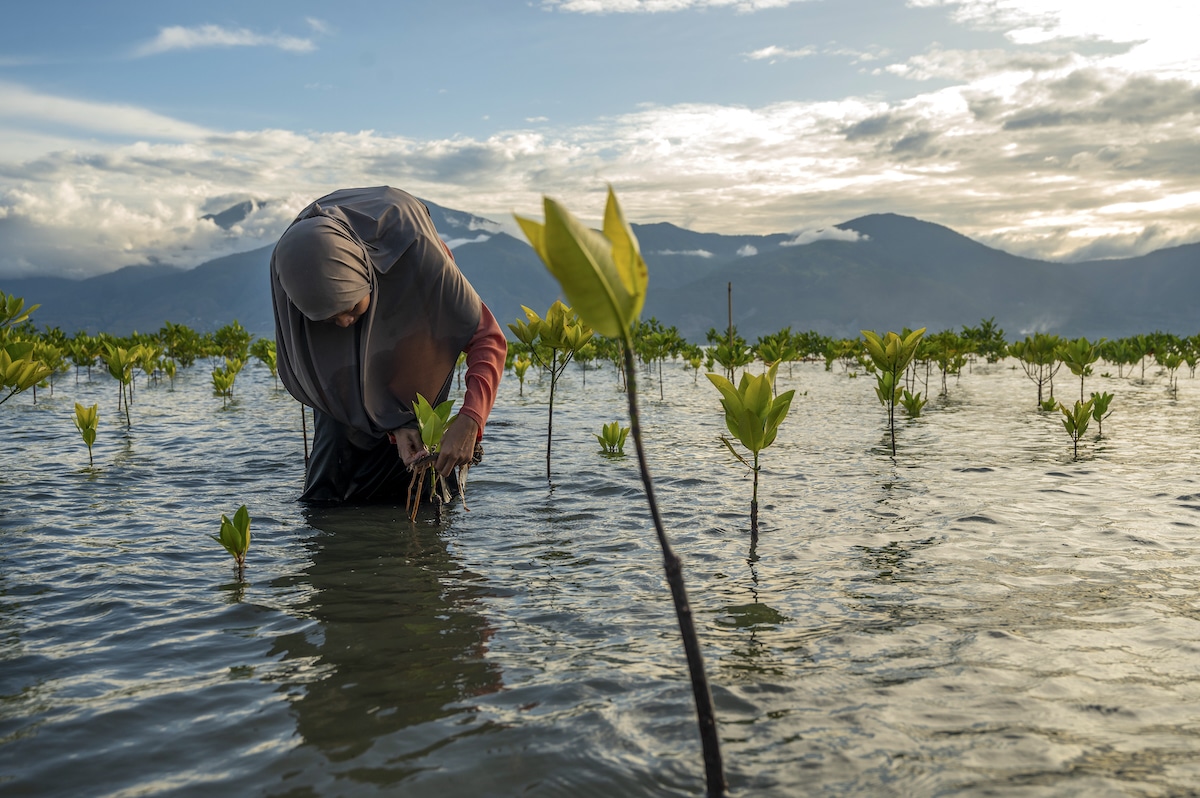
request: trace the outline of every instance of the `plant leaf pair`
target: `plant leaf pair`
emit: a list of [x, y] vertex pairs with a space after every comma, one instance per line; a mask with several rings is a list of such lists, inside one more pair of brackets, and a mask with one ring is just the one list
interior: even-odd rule
[[235, 513], [232, 520], [222, 513], [220, 534], [210, 536], [222, 545], [229, 554], [234, 558], [240, 573], [244, 567], [245, 557], [250, 544], [250, 517], [246, 506], [242, 505]]
[[778, 364], [774, 364], [765, 374], [754, 376], [744, 372], [737, 387], [724, 377], [711, 372], [706, 375], [722, 395], [721, 402], [724, 409], [727, 427], [732, 435], [757, 458], [758, 454], [774, 442], [779, 427], [789, 411], [795, 391], [790, 390], [774, 397], [772, 388]]
[[420, 430], [422, 442], [430, 452], [436, 452], [440, 446], [446, 429], [455, 416], [450, 416], [454, 400], [448, 400], [434, 407], [419, 392], [413, 405], [413, 411], [416, 416]]
[[609, 187], [602, 233], [587, 227], [561, 205], [548, 197], [544, 198], [545, 223], [518, 216], [517, 221], [536, 252], [559, 283], [574, 310], [585, 323], [603, 335], [615, 338], [628, 336], [630, 327], [639, 316], [645, 299], [648, 271], [640, 253], [636, 239], [622, 213], [613, 190]]

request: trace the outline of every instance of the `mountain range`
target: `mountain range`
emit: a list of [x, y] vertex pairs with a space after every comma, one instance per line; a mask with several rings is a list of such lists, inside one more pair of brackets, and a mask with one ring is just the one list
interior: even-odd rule
[[[860, 330], [955, 329], [992, 317], [1011, 340], [1035, 331], [1096, 338], [1162, 331], [1191, 336], [1200, 330], [1200, 243], [1164, 249], [1134, 258], [1064, 264], [1020, 257], [980, 244], [943, 226], [896, 214], [874, 214], [847, 221], [807, 241], [788, 235], [726, 235], [695, 232], [666, 223], [633, 225], [651, 276], [643, 315], [677, 327], [684, 338], [701, 343], [708, 328], [725, 329], [731, 295], [734, 324], [748, 340], [787, 327], [841, 337], [857, 336]], [[0, 279], [0, 290], [42, 305], [33, 317], [38, 325], [117, 334], [157, 330], [167, 320], [207, 331], [236, 319], [256, 335], [273, 335], [268, 269], [271, 246], [215, 259], [188, 270], [159, 265], [132, 266], [89, 279], [41, 278]], [[452, 247], [457, 263], [502, 324], [524, 317], [521, 304], [542, 313], [561, 293], [530, 247], [485, 219], [428, 203], [438, 230]], [[236, 224], [253, 207], [246, 202], [210, 217], [221, 226]]]

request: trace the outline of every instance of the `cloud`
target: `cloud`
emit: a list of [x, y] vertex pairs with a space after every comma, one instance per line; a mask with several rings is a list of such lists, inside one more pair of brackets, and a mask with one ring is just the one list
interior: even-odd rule
[[758, 254], [758, 248], [752, 245], [748, 244], [741, 247], [737, 251], [737, 255], [740, 257], [751, 257]]
[[652, 253], [656, 255], [669, 256], [686, 256], [706, 258], [710, 258], [714, 257], [713, 253], [709, 251], [700, 249], [694, 250], [660, 250]]
[[[940, 223], [995, 247], [1048, 260], [1093, 257], [1096, 252], [1132, 254], [1200, 239], [1200, 138], [1200, 73], [1131, 73], [1128, 48], [1083, 55], [1025, 47], [1018, 54], [933, 49], [906, 64], [941, 79], [935, 84], [913, 81], [914, 95], [891, 100], [869, 97], [777, 103], [755, 107], [721, 104], [649, 105], [574, 127], [545, 124], [487, 135], [424, 139], [359, 131], [297, 133], [282, 130], [212, 131], [139, 108], [75, 100], [0, 81], [0, 208], [5, 246], [0, 252], [0, 275], [30, 272], [84, 274], [157, 259], [182, 266], [272, 243], [299, 207], [338, 186], [391, 183], [439, 204], [499, 220], [511, 232], [511, 211], [536, 212], [543, 194], [556, 197], [584, 217], [601, 213], [605, 182], [613, 183], [631, 222], [669, 221], [702, 230], [749, 234], [801, 229], [838, 237], [835, 225], [864, 214], [891, 211]], [[251, 196], [261, 204], [228, 231], [202, 219], [214, 197]], [[953, 64], [968, 65], [962, 76], [953, 75]]]
[[138, 107], [73, 99], [37, 92], [16, 84], [0, 81], [0, 126], [20, 125], [34, 127], [43, 130], [65, 128], [83, 133], [131, 137], [138, 136], [153, 139], [190, 140], [210, 135], [212, 131], [196, 125], [166, 117]]
[[868, 236], [863, 235], [854, 230], [844, 229], [837, 227], [829, 227], [815, 230], [807, 230], [796, 232], [793, 238], [779, 244], [783, 247], [790, 247], [807, 245], [819, 240], [828, 240], [848, 242], [857, 242], [863, 240], [868, 240]]
[[696, 9], [721, 8], [731, 8], [739, 12], [746, 13], [767, 9], [784, 7], [801, 2], [808, 2], [812, 0], [542, 0], [543, 7], [566, 12], [594, 14], [623, 13], [651, 13], [674, 12]]
[[312, 40], [281, 34], [259, 34], [244, 28], [231, 29], [212, 24], [195, 27], [172, 26], [160, 29], [156, 38], [137, 47], [133, 52], [137, 58], [178, 50], [238, 47], [271, 47], [290, 52], [303, 53], [314, 51], [316, 47]]
[[1062, 69], [1078, 62], [1073, 54], [1035, 51], [1025, 52], [1014, 52], [1000, 49], [984, 50], [945, 50], [935, 45], [928, 52], [912, 57], [905, 61], [888, 65], [882, 71], [907, 79], [922, 81], [936, 79], [951, 80], [957, 82], [969, 82], [1000, 74], [1014, 72], [1043, 72]]
[[746, 58], [752, 60], [766, 60], [775, 61], [808, 57], [816, 54], [815, 48], [807, 47], [796, 50], [792, 50], [772, 45], [745, 54]]

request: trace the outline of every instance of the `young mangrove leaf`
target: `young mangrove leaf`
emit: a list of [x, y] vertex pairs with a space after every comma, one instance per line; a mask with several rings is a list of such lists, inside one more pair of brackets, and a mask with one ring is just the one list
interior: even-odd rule
[[640, 315], [646, 292], [648, 272], [634, 236], [624, 218], [611, 186], [608, 192], [603, 234], [587, 227], [556, 201], [544, 197], [545, 224], [517, 216], [518, 223], [552, 275], [558, 280], [574, 310], [586, 324], [607, 337], [620, 337]]
[[232, 520], [222, 513], [221, 520], [220, 534], [210, 536], [222, 545], [225, 549], [235, 560], [238, 578], [242, 578], [244, 571], [245, 559], [250, 543], [250, 524], [251, 520], [246, 506], [242, 505], [235, 513]]
[[737, 387], [724, 376], [712, 372], [706, 375], [721, 394], [721, 404], [725, 411], [726, 426], [733, 436], [751, 455], [750, 462], [735, 451], [729, 440], [722, 438], [727, 448], [744, 464], [752, 470], [753, 488], [751, 507], [751, 532], [752, 542], [757, 540], [757, 497], [760, 453], [775, 441], [779, 426], [786, 417], [795, 394], [794, 389], [775, 396], [773, 390], [778, 362], [761, 375], [754, 376], [744, 372]]
[[87, 408], [75, 401], [75, 412], [74, 423], [87, 447], [89, 456], [89, 466], [93, 466], [92, 448], [96, 438], [98, 425], [98, 405], [94, 404]]
[[614, 421], [602, 426], [601, 434], [594, 434], [600, 444], [602, 453], [612, 455], [619, 455], [624, 453], [623, 448], [629, 432], [629, 428], [620, 426], [619, 422]]

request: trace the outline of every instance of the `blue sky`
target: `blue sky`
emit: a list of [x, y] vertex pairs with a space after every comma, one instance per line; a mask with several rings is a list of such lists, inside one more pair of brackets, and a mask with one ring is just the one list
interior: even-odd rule
[[[586, 219], [599, 216], [606, 184], [612, 183], [633, 222], [667, 221], [710, 233], [794, 232], [808, 240], [834, 224], [868, 213], [895, 212], [941, 223], [993, 246], [1034, 257], [1071, 260], [1129, 255], [1200, 239], [1200, 52], [1194, 41], [1200, 10], [1192, 0], [706, 0], [439, 0], [435, 2], [211, 2], [204, 4], [117, 2], [44, 2], [8, 11], [0, 43], [0, 275], [92, 274], [154, 259], [186, 266], [272, 242], [300, 206], [338, 187], [387, 183], [512, 228], [511, 213], [537, 214], [542, 193], [557, 197]], [[202, 217], [249, 198], [257, 209], [243, 224], [225, 231]]]

